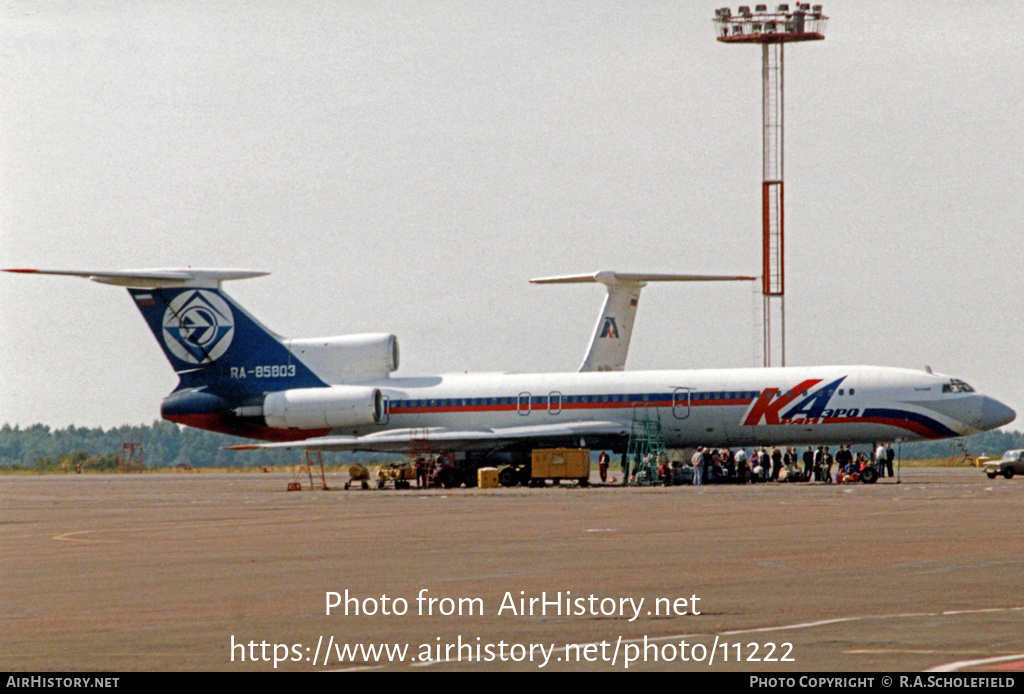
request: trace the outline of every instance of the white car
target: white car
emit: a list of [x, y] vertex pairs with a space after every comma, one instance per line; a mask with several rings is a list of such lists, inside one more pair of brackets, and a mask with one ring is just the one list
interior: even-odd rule
[[989, 478], [993, 479], [1000, 474], [1009, 479], [1018, 473], [1024, 474], [1024, 449], [1008, 450], [1003, 455], [1001, 459], [989, 461], [984, 463], [984, 470]]

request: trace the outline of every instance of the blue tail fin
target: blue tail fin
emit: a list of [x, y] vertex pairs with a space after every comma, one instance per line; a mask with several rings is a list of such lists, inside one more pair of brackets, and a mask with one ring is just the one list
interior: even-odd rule
[[267, 329], [222, 291], [222, 281], [257, 277], [267, 273], [246, 270], [186, 269], [110, 271], [12, 269], [8, 272], [83, 277], [101, 283], [127, 287], [165, 355], [180, 378], [179, 386], [162, 402], [161, 413], [168, 420], [200, 428], [243, 436], [276, 440], [292, 440], [317, 434], [309, 431], [278, 430], [267, 427], [262, 416], [250, 414], [268, 392], [328, 385], [290, 351], [279, 336]]
[[263, 326], [222, 291], [222, 281], [259, 277], [268, 273], [245, 270], [184, 268], [118, 271], [11, 269], [7, 272], [83, 277], [99, 283], [127, 287], [147, 323], [181, 381], [175, 392], [187, 389], [203, 389], [222, 398], [232, 407], [240, 407], [248, 399], [270, 391], [327, 385], [282, 344], [281, 338]]
[[237, 406], [268, 391], [327, 385], [287, 349], [280, 338], [261, 324], [218, 287], [204, 288], [129, 288], [130, 293], [168, 360], [182, 380], [177, 390], [202, 388]]

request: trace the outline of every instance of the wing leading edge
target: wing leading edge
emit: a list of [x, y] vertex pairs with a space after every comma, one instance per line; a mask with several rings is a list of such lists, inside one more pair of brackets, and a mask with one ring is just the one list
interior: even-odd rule
[[226, 447], [231, 450], [284, 449], [317, 449], [325, 451], [358, 451], [388, 453], [408, 453], [414, 446], [449, 451], [478, 450], [485, 447], [493, 451], [504, 450], [529, 441], [534, 448], [563, 443], [568, 439], [585, 439], [589, 437], [623, 437], [629, 435], [629, 426], [618, 422], [604, 421], [577, 422], [498, 428], [455, 430], [442, 427], [396, 429], [360, 436], [331, 436], [317, 437], [294, 442], [247, 444]]

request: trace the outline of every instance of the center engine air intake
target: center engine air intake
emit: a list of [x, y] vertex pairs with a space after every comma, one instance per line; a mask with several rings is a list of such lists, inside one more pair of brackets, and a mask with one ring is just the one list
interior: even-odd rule
[[284, 341], [285, 346], [303, 363], [325, 382], [332, 384], [342, 384], [386, 378], [399, 367], [399, 351], [397, 338], [390, 334], [357, 334], [334, 337], [293, 339]]
[[295, 429], [345, 428], [380, 423], [384, 417], [384, 399], [379, 389], [366, 386], [333, 386], [325, 388], [308, 388], [279, 391], [266, 395], [263, 406], [263, 415], [267, 425], [272, 428]]

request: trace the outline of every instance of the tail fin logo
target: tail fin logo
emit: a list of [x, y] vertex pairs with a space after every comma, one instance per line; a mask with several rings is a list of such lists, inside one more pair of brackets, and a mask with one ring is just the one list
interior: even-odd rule
[[600, 337], [617, 339], [619, 338], [619, 334], [616, 323], [615, 318], [610, 316], [605, 318]]
[[182, 361], [193, 364], [211, 363], [225, 354], [232, 341], [234, 333], [234, 321], [230, 305], [214, 292], [201, 290], [194, 290], [181, 293], [170, 303], [163, 319], [163, 339], [170, 353]]

